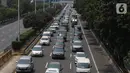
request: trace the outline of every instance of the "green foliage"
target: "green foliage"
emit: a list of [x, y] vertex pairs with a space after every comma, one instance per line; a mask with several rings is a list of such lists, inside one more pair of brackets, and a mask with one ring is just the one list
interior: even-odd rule
[[[125, 15], [120, 15], [116, 14], [116, 3], [121, 2], [127, 3], [128, 7], [128, 12], [130, 8], [130, 0], [124, 0], [126, 1], [122, 0], [75, 0], [74, 6], [78, 12], [79, 13], [83, 16], [81, 17], [84, 18], [88, 23], [89, 24], [85, 26], [89, 26], [89, 28], [95, 31], [95, 32], [98, 36], [103, 42], [106, 46], [107, 48], [113, 56], [117, 62], [120, 66], [124, 66], [123, 63], [124, 56], [125, 58], [130, 50], [129, 48], [130, 38], [129, 40], [130, 34], [130, 13], [128, 13]], [[107, 42], [108, 44], [108, 45], [106, 44]]]
[[[61, 6], [57, 4], [56, 7], [57, 8], [47, 8], [46, 11], [43, 12], [42, 10], [37, 11], [36, 15], [35, 13], [31, 13], [26, 16], [25, 17], [23, 20], [24, 27], [26, 28], [30, 28], [31, 27], [37, 31], [38, 30], [40, 30], [46, 26], [47, 22], [50, 22], [48, 21], [52, 20], [53, 16], [54, 16], [59, 12], [61, 12], [59, 11], [63, 8], [59, 7]], [[60, 9], [59, 10], [59, 8], [60, 8]]]
[[16, 52], [16, 50], [20, 50], [20, 49], [23, 45], [21, 41], [13, 41], [12, 43], [12, 47]]
[[25, 32], [20, 35], [20, 41], [24, 43], [30, 38], [36, 34], [35, 30], [31, 29]]
[[[35, 35], [36, 35], [36, 34], [35, 30], [31, 29], [29, 30], [28, 30], [20, 35], [20, 41], [14, 41], [12, 43], [12, 48], [15, 50], [20, 50], [23, 45], [32, 37]], [[16, 39], [18, 40], [18, 38]]]

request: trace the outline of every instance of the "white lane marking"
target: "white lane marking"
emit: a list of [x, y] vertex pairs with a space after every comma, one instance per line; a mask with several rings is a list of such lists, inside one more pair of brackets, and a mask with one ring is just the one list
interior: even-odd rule
[[72, 66], [71, 63], [70, 61], [70, 63], [70, 70]]
[[51, 51], [50, 56], [52, 56], [52, 52]]
[[72, 56], [72, 54], [70, 54], [70, 59]]
[[46, 69], [48, 65], [48, 61], [45, 66]]
[[[99, 71], [96, 64], [94, 57], [91, 50], [87, 39], [85, 35], [84, 36], [85, 39], [87, 44], [88, 44], [88, 48], [91, 55], [92, 59], [94, 63], [94, 65], [96, 69], [97, 73], [99, 73]], [[79, 19], [79, 23], [81, 27], [83, 34], [85, 34], [84, 30], [81, 24], [80, 20]]]

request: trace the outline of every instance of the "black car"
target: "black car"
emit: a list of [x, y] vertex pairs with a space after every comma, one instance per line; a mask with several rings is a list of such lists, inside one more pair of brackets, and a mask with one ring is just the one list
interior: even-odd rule
[[63, 48], [54, 48], [52, 52], [52, 59], [65, 59], [65, 52]]

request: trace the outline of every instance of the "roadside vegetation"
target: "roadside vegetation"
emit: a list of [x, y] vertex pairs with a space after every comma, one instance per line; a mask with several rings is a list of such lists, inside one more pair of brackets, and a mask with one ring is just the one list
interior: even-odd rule
[[47, 9], [43, 12], [43, 10], [38, 10], [36, 14], [33, 12], [32, 12], [28, 14], [24, 17], [23, 22], [25, 28], [32, 28], [30, 29], [29, 30], [25, 32], [20, 35], [20, 40], [19, 42], [17, 38], [17, 40], [12, 42], [12, 49], [13, 47], [14, 51], [18, 51], [19, 50], [25, 45], [27, 45], [25, 43], [29, 41], [27, 40], [29, 40], [33, 37], [35, 37], [41, 33], [40, 31], [44, 29], [48, 24], [48, 22], [49, 22], [54, 19], [52, 18], [62, 10], [62, 6], [59, 4], [55, 4], [55, 8], [53, 7], [49, 8], [45, 8]]
[[[10, 21], [10, 19], [14, 19], [18, 16], [17, 12], [18, 6], [17, 2], [18, 3], [17, 1], [19, 0], [10, 0], [10, 2], [8, 6], [9, 7], [5, 7], [1, 5], [0, 6], [0, 24], [2, 24], [8, 21]], [[31, 12], [33, 12], [35, 7], [34, 6], [34, 2], [32, 3], [30, 3], [30, 0], [20, 0], [20, 16], [22, 17]], [[37, 6], [37, 10], [42, 9], [43, 5], [40, 3], [38, 3]], [[49, 4], [45, 4], [45, 7], [49, 6], [47, 5]]]
[[[130, 66], [130, 62], [129, 64], [130, 58], [130, 26], [130, 0], [75, 0], [74, 4], [74, 8], [81, 14], [83, 20], [87, 21], [86, 28], [93, 30], [98, 37], [104, 44], [107, 48], [107, 49], [110, 53], [121, 68], [126, 72], [123, 73], [127, 73], [127, 71], [125, 69], [126, 64]], [[119, 2], [127, 3], [128, 7], [128, 13], [124, 15], [120, 15], [116, 14], [116, 3], [121, 3]]]

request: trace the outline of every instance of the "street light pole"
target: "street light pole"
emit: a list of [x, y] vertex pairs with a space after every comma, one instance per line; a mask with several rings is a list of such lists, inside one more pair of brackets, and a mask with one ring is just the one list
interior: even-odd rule
[[35, 1], [35, 15], [37, 10], [36, 7], [36, 0]]
[[50, 5], [51, 3], [50, 2], [52, 1], [50, 0], [49, 1], [49, 7], [50, 9]]
[[43, 13], [45, 10], [45, 0], [43, 0]]
[[20, 7], [19, 0], [18, 1], [18, 41], [20, 41]]

